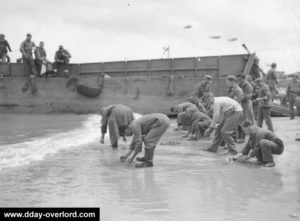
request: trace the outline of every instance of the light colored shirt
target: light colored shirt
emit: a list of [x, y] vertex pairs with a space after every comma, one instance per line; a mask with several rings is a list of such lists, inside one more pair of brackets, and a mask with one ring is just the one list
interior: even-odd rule
[[235, 111], [241, 111], [243, 110], [240, 104], [236, 101], [231, 98], [227, 97], [216, 97], [214, 98], [213, 113], [213, 117], [212, 122], [210, 127], [215, 128], [220, 119], [220, 116], [223, 116], [226, 112], [230, 110]]

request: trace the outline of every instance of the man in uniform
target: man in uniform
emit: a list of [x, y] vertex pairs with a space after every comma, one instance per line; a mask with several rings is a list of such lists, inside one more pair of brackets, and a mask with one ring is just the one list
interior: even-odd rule
[[208, 137], [214, 129], [216, 129], [214, 138], [210, 147], [205, 150], [212, 152], [217, 152], [218, 147], [224, 139], [224, 141], [228, 148], [227, 154], [233, 155], [237, 154], [234, 138], [234, 134], [236, 133], [236, 129], [242, 120], [243, 111], [241, 105], [236, 101], [228, 97], [215, 97], [210, 93], [206, 93], [203, 99], [208, 103], [213, 104], [213, 118], [209, 128], [204, 132], [204, 137]]
[[6, 63], [7, 61], [7, 53], [9, 49], [10, 53], [12, 51], [8, 42], [5, 38], [5, 35], [4, 34], [0, 34], [0, 61], [1, 59], [0, 63]]
[[[243, 121], [248, 120], [253, 123], [255, 122], [254, 114], [253, 110], [252, 103], [251, 99], [253, 95], [253, 89], [251, 83], [246, 80], [246, 76], [241, 74], [237, 76], [239, 83], [239, 85], [243, 92], [243, 98], [241, 102], [241, 105], [243, 109]], [[240, 138], [237, 142], [240, 143], [244, 143], [245, 141], [245, 134], [240, 126], [238, 127]]]
[[272, 154], [281, 155], [284, 149], [284, 145], [282, 140], [272, 132], [268, 130], [255, 126], [252, 122], [248, 121], [242, 122], [242, 127], [245, 133], [249, 135], [249, 139], [246, 145], [242, 151], [242, 155], [237, 158], [237, 161], [242, 162], [246, 161], [252, 157], [257, 157], [257, 164], [262, 164], [266, 167], [274, 167], [275, 165]]
[[192, 96], [198, 98], [198, 99], [202, 99], [202, 98], [204, 94], [205, 93], [210, 92], [210, 86], [212, 81], [212, 77], [209, 75], [205, 75], [204, 78], [204, 80], [200, 82], [196, 85]]
[[125, 131], [125, 136], [132, 136], [133, 134], [133, 139], [129, 151], [125, 155], [120, 157], [120, 160], [123, 161], [128, 160], [129, 164], [133, 161], [137, 154], [142, 151], [142, 141], [145, 146], [145, 155], [142, 157], [136, 159], [136, 160], [142, 162], [135, 165], [137, 168], [152, 167], [153, 165], [154, 150], [160, 139], [170, 125], [170, 120], [166, 115], [159, 113], [154, 113], [152, 114], [145, 115], [138, 119], [133, 121], [127, 128]]
[[100, 110], [100, 114], [102, 115], [101, 124], [102, 122], [101, 131], [102, 135], [101, 138], [100, 143], [104, 143], [104, 138], [107, 131], [107, 127], [108, 125], [111, 144], [111, 145], [114, 149], [118, 147], [118, 140], [120, 136], [121, 136], [125, 137], [124, 132], [125, 129], [134, 119], [133, 111], [128, 107], [124, 105], [120, 104], [115, 104], [117, 105], [112, 105], [105, 107]]
[[55, 56], [55, 61], [53, 65], [54, 67], [54, 71], [56, 71], [61, 68], [63, 68], [65, 76], [68, 76], [69, 70], [69, 64], [71, 56], [71, 55], [61, 44], [58, 51], [56, 51]]
[[35, 48], [36, 47], [34, 42], [32, 40], [31, 42], [32, 36], [31, 34], [27, 34], [26, 40], [25, 40], [21, 43], [20, 50], [22, 54], [22, 57], [24, 65], [26, 72], [30, 75], [35, 75], [36, 77], [37, 73], [36, 68], [34, 62], [32, 53]]
[[272, 105], [271, 96], [270, 90], [268, 86], [268, 85], [265, 84], [261, 78], [259, 78], [255, 80], [255, 82], [259, 90], [258, 98], [257, 98], [251, 102], [258, 102], [258, 108], [257, 125], [262, 128], [263, 120], [265, 120], [267, 126], [270, 131], [273, 131], [273, 126], [271, 116], [271, 103]]
[[44, 43], [42, 40], [39, 44], [39, 47], [36, 47], [35, 54], [35, 62], [38, 76], [39, 75], [43, 74], [41, 72], [43, 63], [45, 66], [47, 62], [47, 56], [46, 52], [44, 48]]
[[[294, 107], [296, 98], [298, 97], [299, 100], [300, 96], [300, 82], [298, 80], [298, 76], [295, 74], [292, 75], [292, 80], [288, 85], [286, 94], [288, 98], [289, 102], [290, 110], [290, 119], [294, 119]], [[297, 107], [298, 110], [300, 107]]]
[[253, 81], [258, 78], [264, 77], [261, 75], [262, 71], [261, 68], [259, 66], [259, 58], [256, 57], [254, 60], [254, 62], [251, 69], [249, 74], [251, 77]]
[[188, 135], [191, 136], [187, 139], [190, 140], [198, 140], [203, 137], [203, 135], [206, 129], [210, 127], [211, 121], [210, 117], [206, 114], [202, 112], [198, 111], [191, 110], [187, 110], [185, 113], [191, 120], [190, 119], [190, 124], [188, 130]]
[[269, 86], [271, 94], [271, 100], [273, 101], [275, 97], [276, 97], [278, 93], [277, 84], [277, 73], [276, 69], [277, 65], [276, 63], [272, 63], [271, 66], [271, 68], [268, 72], [266, 78], [267, 83]]
[[181, 127], [186, 128], [188, 124], [188, 120], [184, 114], [184, 112], [188, 109], [193, 109], [197, 110], [198, 109], [196, 105], [190, 102], [186, 102], [179, 104], [176, 106], [170, 108], [170, 111], [177, 114], [177, 128], [174, 130], [179, 130], [180, 128]]

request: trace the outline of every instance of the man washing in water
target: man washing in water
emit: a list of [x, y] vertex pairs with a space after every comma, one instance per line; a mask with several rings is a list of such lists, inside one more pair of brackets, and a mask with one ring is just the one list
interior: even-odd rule
[[142, 151], [142, 142], [145, 146], [145, 156], [136, 158], [137, 161], [141, 161], [141, 163], [136, 164], [136, 168], [150, 167], [154, 166], [153, 165], [154, 150], [160, 139], [170, 125], [170, 120], [166, 115], [159, 113], [153, 113], [155, 114], [150, 114], [143, 116], [139, 119], [135, 120], [129, 125], [125, 131], [125, 136], [132, 136], [133, 134], [133, 139], [129, 151], [125, 155], [120, 157], [120, 161], [126, 161], [127, 159], [130, 164], [132, 162], [138, 153]]

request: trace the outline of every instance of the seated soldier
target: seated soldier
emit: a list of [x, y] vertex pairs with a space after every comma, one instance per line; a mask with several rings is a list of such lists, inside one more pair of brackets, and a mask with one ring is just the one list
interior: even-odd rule
[[142, 151], [142, 142], [145, 146], [145, 156], [136, 158], [136, 160], [142, 162], [136, 165], [137, 168], [148, 167], [152, 167], [153, 163], [154, 151], [160, 139], [170, 125], [170, 120], [166, 115], [159, 113], [154, 113], [152, 114], [145, 115], [138, 119], [133, 121], [125, 130], [125, 136], [133, 136], [132, 142], [129, 150], [125, 155], [120, 157], [120, 160], [123, 161], [128, 160], [129, 164], [133, 161], [137, 154]]
[[284, 149], [284, 145], [282, 140], [271, 131], [258, 127], [249, 121], [244, 121], [241, 126], [245, 133], [249, 135], [249, 139], [246, 145], [242, 151], [242, 155], [236, 158], [238, 162], [244, 162], [248, 160], [253, 157], [257, 157], [257, 163], [262, 164], [266, 167], [274, 167], [275, 165], [272, 154], [281, 155]]
[[177, 114], [177, 128], [174, 129], [177, 130], [178, 130], [182, 128], [182, 127], [185, 128], [187, 127], [187, 123], [188, 123], [186, 118], [185, 117], [182, 113], [186, 111], [186, 110], [191, 108], [193, 109], [197, 109], [196, 105], [191, 103], [192, 102], [185, 102], [180, 104], [179, 104], [176, 106], [170, 108], [170, 111]]
[[65, 50], [61, 44], [58, 51], [56, 51], [55, 56], [55, 62], [53, 64], [54, 68], [54, 72], [56, 72], [62, 69], [64, 72], [65, 76], [68, 76], [69, 70], [69, 61], [71, 57], [71, 55], [66, 49]]

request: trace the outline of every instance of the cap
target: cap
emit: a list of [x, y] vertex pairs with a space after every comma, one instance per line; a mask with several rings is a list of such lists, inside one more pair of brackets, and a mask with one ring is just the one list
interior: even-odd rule
[[212, 80], [212, 76], [208, 75], [205, 75], [204, 78], [206, 80]]
[[271, 66], [273, 68], [274, 68], [278, 65], [276, 63], [272, 63]]
[[237, 78], [233, 75], [228, 75], [227, 78], [227, 80], [236, 82], [237, 80]]

